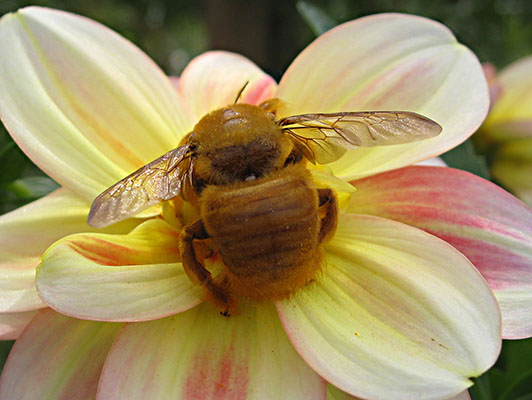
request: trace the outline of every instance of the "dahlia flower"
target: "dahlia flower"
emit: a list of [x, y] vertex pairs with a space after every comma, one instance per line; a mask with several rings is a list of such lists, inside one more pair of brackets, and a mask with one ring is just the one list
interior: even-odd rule
[[[501, 316], [504, 337], [523, 337], [532, 335], [530, 306], [532, 251], [532, 212], [510, 195], [489, 182], [450, 168], [417, 166], [402, 168], [443, 152], [466, 139], [482, 123], [489, 105], [488, 89], [478, 59], [442, 25], [424, 18], [395, 14], [376, 15], [345, 23], [322, 35], [296, 58], [278, 84], [245, 57], [221, 51], [208, 52], [191, 61], [175, 86], [151, 60], [128, 41], [95, 22], [65, 12], [33, 7], [3, 17], [0, 22], [0, 117], [14, 139], [28, 156], [63, 187], [40, 200], [0, 217], [1, 329], [4, 338], [17, 338], [0, 381], [0, 399], [33, 398], [319, 399], [332, 398], [427, 399], [466, 398], [471, 377], [479, 376], [495, 362], [501, 347]], [[240, 302], [238, 313], [225, 318], [203, 298], [201, 288], [189, 280], [181, 265], [178, 243], [180, 228], [172, 218], [173, 203], [160, 204], [136, 216], [99, 231], [85, 224], [91, 202], [98, 194], [124, 176], [175, 147], [206, 113], [232, 103], [245, 82], [249, 82], [239, 101], [256, 105], [276, 97], [286, 104], [279, 117], [304, 113], [373, 110], [400, 110], [418, 112], [438, 122], [444, 129], [437, 137], [409, 144], [349, 150], [340, 160], [311, 170], [315, 180], [334, 189], [341, 205], [338, 228], [325, 248], [326, 267], [313, 282], [280, 301]], [[191, 213], [184, 202], [176, 212]]]

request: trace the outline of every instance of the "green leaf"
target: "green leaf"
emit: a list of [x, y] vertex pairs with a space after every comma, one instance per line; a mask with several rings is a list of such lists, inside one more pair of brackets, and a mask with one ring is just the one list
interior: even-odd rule
[[298, 1], [296, 4], [297, 9], [304, 21], [305, 21], [316, 37], [337, 25], [336, 21], [322, 10], [319, 8], [305, 1]]

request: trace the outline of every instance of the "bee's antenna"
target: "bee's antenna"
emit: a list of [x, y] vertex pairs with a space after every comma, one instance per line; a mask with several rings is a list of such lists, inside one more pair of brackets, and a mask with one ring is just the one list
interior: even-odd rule
[[243, 92], [249, 83], [249, 81], [246, 81], [242, 88], [239, 91], [234, 102], [234, 104], [236, 104], [240, 98]]

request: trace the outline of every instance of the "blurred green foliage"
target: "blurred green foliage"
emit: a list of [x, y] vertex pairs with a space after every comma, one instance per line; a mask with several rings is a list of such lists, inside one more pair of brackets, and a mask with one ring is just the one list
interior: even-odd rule
[[488, 166], [484, 157], [478, 154], [477, 153], [473, 145], [471, 140], [466, 140], [466, 141], [453, 149], [442, 155], [441, 158], [445, 161], [447, 165], [460, 169], [465, 170], [486, 179], [490, 179], [490, 174]]
[[[528, 0], [449, 0], [434, 2], [418, 0], [345, 0], [283, 1], [205, 0], [201, 2], [161, 0], [95, 0], [91, 2], [64, 0], [39, 0], [31, 2], [16, 0], [1, 0], [0, 15], [28, 5], [36, 5], [61, 9], [83, 15], [107, 25], [136, 44], [147, 53], [170, 75], [178, 75], [193, 57], [213, 47], [237, 51], [251, 58], [277, 79], [291, 59], [318, 34], [341, 22], [379, 12], [402, 12], [421, 15], [440, 21], [449, 27], [461, 42], [470, 47], [482, 61], [490, 61], [500, 68], [519, 58], [532, 53], [532, 3]], [[496, 365], [481, 377], [476, 379], [476, 384], [470, 391], [473, 400], [532, 400], [532, 339], [504, 343], [502, 354]], [[0, 215], [43, 196], [59, 186], [42, 173], [18, 148], [0, 125]], [[469, 141], [443, 156], [447, 164], [490, 178], [485, 160], [476, 154]], [[0, 345], [0, 364], [4, 363], [13, 342], [5, 342]], [[249, 29], [249, 34], [241, 34]]]
[[10, 351], [14, 343], [14, 341], [0, 341], [0, 365], [2, 366], [4, 365], [6, 361]]
[[1, 168], [0, 177], [0, 214], [6, 213], [27, 203], [38, 199], [59, 187], [54, 181], [43, 174], [24, 154], [10, 137], [4, 127], [0, 125], [0, 164]]

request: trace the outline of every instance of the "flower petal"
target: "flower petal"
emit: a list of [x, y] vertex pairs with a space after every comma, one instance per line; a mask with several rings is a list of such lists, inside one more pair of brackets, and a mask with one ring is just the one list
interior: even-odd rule
[[[527, 199], [526, 193], [532, 191], [532, 138], [529, 139], [509, 141], [501, 145], [498, 150], [497, 154], [492, 166], [492, 174], [498, 181], [532, 207], [532, 202], [530, 198]], [[532, 134], [532, 125], [530, 131]]]
[[449, 168], [425, 167], [409, 167], [352, 182], [357, 188], [348, 210], [356, 213], [376, 215], [400, 221], [423, 229], [445, 240], [466, 255], [482, 274], [494, 291], [502, 312], [504, 338], [522, 338], [532, 336], [532, 211], [515, 198], [494, 184], [463, 171]]
[[443, 128], [443, 132], [437, 137], [415, 143], [371, 148], [359, 148], [349, 152], [331, 166], [337, 175], [348, 178], [364, 176], [414, 163], [439, 154], [462, 142], [478, 128], [487, 113], [489, 101], [488, 91], [482, 69], [476, 57], [466, 48], [458, 43], [451, 33], [442, 25], [424, 18], [397, 14], [382, 14], [363, 18], [340, 25], [320, 37], [297, 57], [281, 80], [277, 96], [288, 103], [282, 114], [293, 114], [325, 112], [373, 110], [418, 112], [438, 122]]
[[96, 384], [109, 349], [122, 324], [105, 323], [85, 321], [65, 317], [48, 308], [39, 312], [15, 344], [6, 363], [0, 382], [0, 399], [45, 399], [70, 400], [94, 398], [96, 390]]
[[149, 220], [139, 226], [127, 235], [89, 234], [71, 235], [57, 242], [46, 251], [37, 270], [37, 288], [42, 299], [51, 307], [63, 314], [83, 319], [113, 321], [139, 321], [159, 318], [186, 310], [198, 304], [201, 300], [201, 290], [188, 279], [181, 265], [178, 244], [179, 233], [162, 220]]
[[[327, 400], [359, 400], [359, 398], [352, 396], [329, 384], [327, 394]], [[471, 400], [471, 399], [467, 390], [462, 392], [458, 395], [446, 400]]]
[[447, 166], [447, 165], [443, 159], [439, 157], [432, 157], [434, 158], [427, 159], [416, 164], [417, 165], [434, 166], [438, 166], [443, 167]]
[[447, 400], [471, 400], [471, 398], [468, 391], [467, 390], [463, 392]]
[[100, 381], [98, 399], [149, 399], [160, 398], [197, 399], [306, 399], [325, 399], [326, 384], [297, 354], [286, 337], [274, 308], [268, 304], [255, 307], [241, 303], [238, 315], [232, 315], [228, 318], [220, 316], [209, 304], [203, 304], [191, 310], [162, 320], [126, 325], [115, 342], [106, 361]]
[[196, 122], [209, 112], [234, 103], [238, 93], [244, 86], [248, 82], [238, 102], [257, 105], [273, 96], [276, 89], [276, 82], [248, 59], [240, 55], [224, 51], [212, 51], [203, 54], [192, 60], [184, 71], [179, 81], [178, 92], [182, 95], [194, 117], [193, 120]]
[[497, 76], [497, 80], [502, 88], [501, 94], [493, 106], [482, 128], [496, 139], [507, 139], [510, 137], [532, 137], [532, 56], [528, 56], [513, 63], [501, 71]]
[[0, 313], [0, 340], [10, 340], [17, 339], [22, 332], [26, 326], [37, 313], [37, 310], [32, 310], [32, 311], [9, 313]]
[[[54, 242], [64, 236], [74, 233], [88, 231], [95, 231], [86, 222], [89, 206], [70, 191], [63, 189], [59, 189], [45, 197], [4, 215], [0, 216], [0, 289], [2, 293], [0, 300], [0, 311], [7, 312], [27, 311], [44, 306], [35, 289], [35, 269], [39, 262], [41, 254]], [[122, 233], [128, 232], [138, 223], [134, 220], [129, 220], [105, 229], [104, 231]]]
[[478, 272], [464, 256], [446, 243], [422, 231], [404, 224], [376, 217], [347, 214], [341, 216], [337, 232], [326, 248], [327, 268], [315, 283], [297, 292], [289, 299], [277, 304], [283, 326], [294, 346], [311, 367], [333, 385], [351, 394], [365, 398], [394, 399], [419, 398], [432, 399], [450, 397], [459, 393], [471, 385], [469, 377], [479, 375], [493, 364], [500, 350], [500, 317], [497, 305], [492, 293]]
[[36, 7], [31, 7], [4, 16], [0, 23], [0, 93], [0, 116], [15, 140], [30, 158], [50, 176], [85, 199], [91, 200], [101, 191], [129, 173], [176, 146], [188, 119], [172, 84], [159, 68], [143, 53], [128, 41], [94, 21], [65, 12]]

